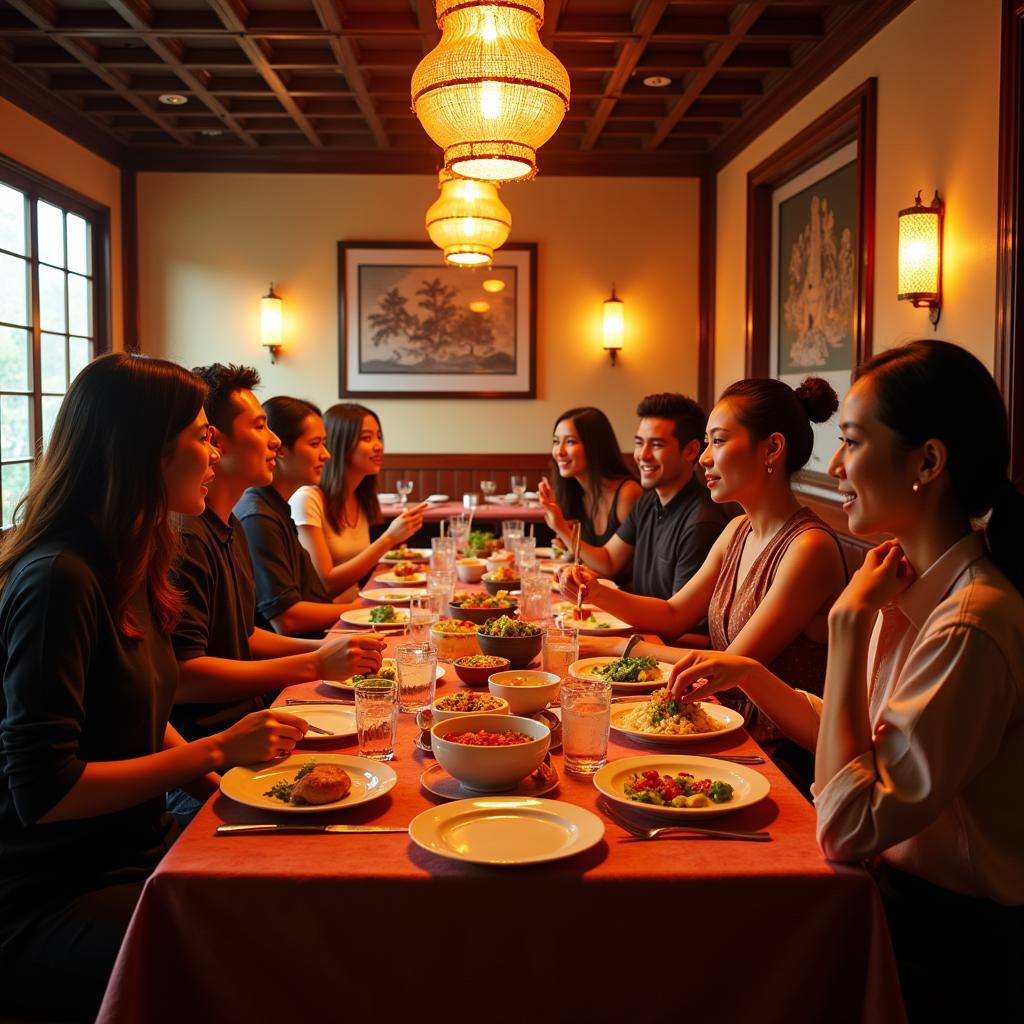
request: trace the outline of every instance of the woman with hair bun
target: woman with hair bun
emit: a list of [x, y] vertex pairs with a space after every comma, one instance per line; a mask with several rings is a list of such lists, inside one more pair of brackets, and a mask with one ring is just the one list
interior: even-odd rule
[[[789, 477], [809, 460], [813, 444], [812, 422], [826, 422], [838, 406], [834, 390], [821, 378], [808, 378], [797, 390], [773, 379], [746, 379], [726, 388], [708, 419], [706, 448], [700, 459], [714, 501], [739, 503], [746, 513], [728, 524], [697, 574], [668, 600], [629, 594], [592, 584], [594, 573], [578, 567], [563, 576], [563, 593], [573, 599], [581, 585], [588, 600], [641, 629], [671, 641], [707, 618], [713, 649], [744, 655], [777, 668], [811, 692], [822, 693], [827, 655], [827, 613], [846, 581], [845, 563], [835, 533], [794, 496]], [[799, 785], [809, 783], [810, 763], [803, 751], [788, 743], [768, 717], [759, 713], [742, 694], [722, 699], [749, 714], [748, 725], [754, 735], [777, 754], [781, 766]], [[670, 662], [680, 659], [680, 649], [642, 643], [630, 647], [631, 653], [652, 654]], [[593, 645], [618, 653], [622, 640]]]
[[992, 376], [974, 356], [954, 344], [931, 339], [884, 351], [858, 370], [843, 405], [841, 445], [830, 463], [853, 533], [894, 535], [869, 553], [829, 613], [829, 660], [823, 699], [803, 693], [751, 658], [693, 651], [674, 668], [673, 691], [687, 701], [739, 685], [790, 737], [816, 753], [815, 794], [819, 842], [828, 858], [847, 862], [875, 858], [910, 1020], [944, 1020], [968, 1011], [972, 1020], [999, 1020], [1021, 1003], [1024, 954], [1024, 818], [1019, 811], [1024, 775], [1024, 563], [1024, 499], [1007, 478], [1010, 448], [1006, 411]]

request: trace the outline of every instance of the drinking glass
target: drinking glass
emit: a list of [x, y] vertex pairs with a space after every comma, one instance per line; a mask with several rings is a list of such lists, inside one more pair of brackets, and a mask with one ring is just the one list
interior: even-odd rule
[[409, 615], [406, 633], [409, 640], [414, 643], [427, 643], [430, 638], [430, 630], [439, 617], [432, 604], [431, 595], [427, 592], [421, 592], [410, 596]]
[[393, 757], [399, 706], [397, 683], [391, 680], [376, 678], [366, 678], [355, 686], [355, 710], [360, 756], [389, 762]]
[[534, 566], [520, 571], [520, 616], [527, 621], [538, 622], [549, 620], [551, 616], [550, 603], [551, 582], [549, 577]]
[[447, 531], [449, 536], [455, 543], [455, 548], [457, 553], [461, 553], [464, 549], [467, 543], [470, 526], [470, 518], [468, 514], [460, 513], [450, 517], [446, 520], [447, 524]]
[[536, 538], [532, 536], [522, 536], [516, 540], [514, 549], [515, 559], [521, 570], [525, 570], [533, 567], [537, 564], [536, 547]]
[[428, 574], [426, 593], [431, 613], [439, 618], [447, 616], [449, 602], [454, 598], [456, 575], [452, 570], [431, 570]]
[[430, 706], [434, 698], [436, 684], [437, 648], [429, 643], [412, 643], [399, 645], [396, 650], [396, 663], [398, 679], [398, 701], [401, 712], [414, 713]]
[[603, 679], [581, 679], [571, 676], [563, 680], [561, 688], [562, 720], [562, 737], [565, 771], [577, 775], [593, 775], [606, 764], [610, 725], [611, 682]]
[[435, 537], [431, 539], [432, 554], [431, 559], [431, 566], [434, 570], [454, 572], [456, 556], [456, 542], [454, 537]]
[[578, 660], [579, 640], [578, 630], [574, 628], [553, 626], [544, 631], [542, 643], [542, 665], [543, 671], [557, 674], [563, 681], [569, 677], [569, 666]]
[[463, 505], [468, 510], [472, 510], [478, 507], [479, 501], [479, 495], [475, 493], [465, 493], [463, 496]]
[[511, 487], [516, 496], [519, 503], [523, 502], [525, 494], [528, 484], [526, 475], [511, 475]]
[[486, 498], [494, 495], [496, 491], [496, 482], [492, 480], [482, 480], [479, 485], [480, 491]]
[[525, 533], [523, 520], [508, 519], [502, 522], [502, 528], [503, 546], [508, 549], [512, 548], [515, 541], [522, 537]]
[[409, 497], [413, 490], [414, 486], [414, 482], [410, 480], [400, 480], [396, 482], [396, 489], [400, 496], [402, 505], [408, 503]]

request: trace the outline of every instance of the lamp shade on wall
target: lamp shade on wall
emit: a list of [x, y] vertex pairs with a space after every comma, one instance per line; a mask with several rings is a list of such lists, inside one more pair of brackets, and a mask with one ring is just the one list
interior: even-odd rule
[[444, 168], [464, 177], [501, 182], [530, 177], [537, 171], [536, 152], [555, 132], [569, 107], [570, 83], [565, 67], [540, 41], [538, 31], [543, 23], [544, 0], [437, 0], [435, 10], [442, 36], [437, 46], [420, 61], [412, 76], [412, 106], [430, 138], [444, 150]]
[[441, 171], [439, 178], [440, 195], [426, 213], [426, 228], [431, 241], [442, 250], [447, 263], [457, 266], [486, 266], [491, 264], [494, 251], [507, 241], [511, 228], [511, 213], [498, 196], [498, 187], [493, 183], [460, 178], [448, 171]]
[[271, 352], [271, 361], [275, 363], [277, 355], [282, 344], [283, 328], [283, 302], [281, 298], [275, 291], [272, 281], [268, 292], [261, 300], [261, 343]]
[[910, 300], [914, 306], [928, 306], [932, 311], [932, 323], [937, 324], [941, 308], [941, 281], [943, 205], [937, 191], [930, 206], [923, 206], [919, 191], [914, 206], [900, 211], [898, 217], [898, 300]]
[[603, 302], [603, 347], [610, 354], [611, 364], [615, 366], [617, 354], [623, 347], [624, 327], [624, 302], [617, 297], [613, 284], [611, 297]]

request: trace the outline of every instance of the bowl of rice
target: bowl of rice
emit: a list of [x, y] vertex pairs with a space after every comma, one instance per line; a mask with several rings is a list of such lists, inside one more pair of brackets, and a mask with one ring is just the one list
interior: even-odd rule
[[742, 716], [730, 709], [715, 704], [696, 702], [682, 703], [671, 698], [667, 689], [663, 688], [653, 692], [649, 700], [626, 703], [613, 708], [610, 727], [639, 739], [678, 741], [689, 741], [734, 731], [744, 724]]

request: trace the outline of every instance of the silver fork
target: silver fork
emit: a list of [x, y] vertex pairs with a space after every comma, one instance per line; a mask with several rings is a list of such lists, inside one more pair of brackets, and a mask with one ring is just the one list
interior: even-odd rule
[[701, 835], [713, 838], [760, 842], [770, 841], [771, 833], [764, 831], [742, 831], [718, 829], [696, 825], [677, 825], [657, 827], [644, 827], [630, 822], [611, 809], [610, 805], [604, 802], [602, 809], [607, 816], [627, 832], [638, 838], [648, 840], [657, 838], [663, 834], [676, 832]]

